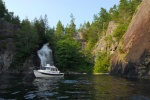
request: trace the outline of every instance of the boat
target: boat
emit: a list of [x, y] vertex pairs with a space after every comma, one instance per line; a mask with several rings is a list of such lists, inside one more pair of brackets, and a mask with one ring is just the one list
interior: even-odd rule
[[60, 73], [60, 71], [58, 70], [59, 69], [54, 66], [49, 65], [51, 64], [47, 64], [47, 65], [43, 67], [43, 68], [38, 70], [34, 70], [34, 73], [35, 77], [63, 77], [64, 75], [64, 73]]

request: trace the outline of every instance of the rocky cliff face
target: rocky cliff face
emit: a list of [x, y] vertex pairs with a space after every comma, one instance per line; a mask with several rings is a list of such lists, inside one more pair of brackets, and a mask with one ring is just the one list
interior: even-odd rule
[[[19, 28], [17, 25], [12, 24], [8, 22], [3, 19], [0, 18], [0, 72], [4, 72], [8, 71], [9, 73], [9, 70], [8, 70], [11, 66], [11, 64], [14, 58], [14, 55], [16, 51], [15, 49], [16, 49], [15, 43], [16, 41], [14, 40], [15, 34]], [[19, 66], [19, 68], [17, 70], [13, 69], [13, 71], [22, 71], [27, 73], [31, 71], [31, 69], [35, 68], [35, 66], [39, 66], [41, 64], [39, 63], [40, 61], [36, 53], [36, 51], [33, 55], [32, 53], [31, 56], [26, 59], [23, 64], [23, 66]], [[20, 68], [22, 69], [19, 69]]]
[[118, 44], [113, 36], [113, 32], [116, 28], [117, 27], [117, 23], [113, 22], [115, 21], [110, 21], [108, 25], [108, 28], [105, 34], [102, 35], [104, 36], [101, 36], [99, 40], [96, 44], [95, 47], [94, 47], [92, 52], [95, 57], [96, 57], [99, 51], [109, 52], [107, 53], [112, 54], [115, 50]]
[[124, 41], [121, 54], [119, 51], [115, 51], [111, 58], [111, 64], [112, 64], [110, 72], [113, 75], [122, 75], [126, 77], [139, 77], [150, 78], [150, 0], [143, 0], [141, 4], [138, 8], [136, 15], [134, 16], [128, 29], [124, 36]]
[[9, 67], [12, 61], [14, 55], [14, 51], [15, 47], [14, 48], [14, 43], [13, 39], [9, 38], [5, 40], [0, 40], [0, 71], [6, 71]]
[[14, 34], [15, 30], [15, 26], [13, 24], [9, 23], [2, 19], [0, 19], [0, 72], [3, 71], [3, 72], [6, 71], [9, 67], [12, 61], [14, 55], [15, 49], [14, 41], [12, 37]]

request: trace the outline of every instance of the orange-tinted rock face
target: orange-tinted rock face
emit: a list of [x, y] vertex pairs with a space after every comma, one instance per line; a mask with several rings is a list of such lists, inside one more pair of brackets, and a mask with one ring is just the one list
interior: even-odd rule
[[112, 57], [112, 62], [111, 73], [114, 74], [122, 75], [127, 76], [137, 76], [146, 77], [150, 77], [150, 0], [143, 0], [143, 1], [139, 7], [137, 12], [135, 16], [134, 16], [128, 29], [124, 36], [124, 39], [123, 52], [127, 54], [126, 55], [124, 59], [126, 61], [119, 61], [118, 57], [118, 53], [116, 51], [115, 53]]

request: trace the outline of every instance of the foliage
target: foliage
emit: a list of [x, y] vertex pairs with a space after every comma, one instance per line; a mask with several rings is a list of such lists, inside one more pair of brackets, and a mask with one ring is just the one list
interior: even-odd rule
[[107, 35], [105, 38], [105, 40], [111, 42], [111, 43], [114, 42], [112, 36], [111, 35]]
[[80, 59], [79, 55], [80, 55], [78, 51], [79, 51], [80, 48], [79, 47], [77, 43], [78, 42], [74, 42], [76, 41], [69, 39], [65, 39], [67, 40], [61, 40], [57, 42], [56, 47], [57, 62], [58, 67], [59, 66], [61, 66], [62, 69], [72, 69], [78, 66], [79, 64]]
[[104, 31], [105, 28], [106, 30], [111, 17], [110, 18], [110, 14], [105, 10], [107, 9], [101, 8], [100, 12], [99, 13], [99, 14], [94, 16], [94, 22], [96, 22], [98, 27], [99, 27], [99, 29], [101, 32]]
[[87, 29], [91, 27], [89, 26], [91, 26], [89, 21], [88, 21], [85, 26], [86, 26]]
[[113, 35], [116, 39], [117, 41], [121, 41], [120, 40], [126, 31], [128, 27], [128, 23], [122, 23], [124, 24], [119, 24], [115, 30], [114, 29]]
[[124, 53], [121, 46], [119, 46], [119, 50], [118, 48], [120, 54], [123, 54]]
[[110, 49], [111, 45], [115, 43], [115, 42], [112, 37], [111, 35], [107, 35], [105, 38], [105, 39], [107, 46], [106, 51], [109, 55], [110, 52]]
[[111, 7], [109, 11], [110, 15], [112, 21], [113, 20], [117, 22], [118, 22], [118, 18], [119, 14], [118, 9], [116, 5], [115, 4], [112, 8]]
[[2, 46], [1, 44], [2, 49], [6, 49], [7, 47], [6, 42], [2, 42]]
[[[135, 3], [137, 4], [136, 6], [140, 3], [138, 3], [138, 0], [120, 0], [120, 4], [118, 6], [114, 5], [109, 11], [108, 13], [106, 10], [107, 9], [101, 8], [99, 13], [96, 15], [94, 15], [94, 20], [91, 25], [87, 28], [85, 23], [81, 26], [80, 27], [79, 31], [82, 33], [83, 41], [87, 42], [85, 49], [86, 52], [90, 52], [95, 45], [99, 38], [101, 38], [102, 35], [105, 35], [106, 30], [109, 22], [112, 20], [116, 21], [119, 24], [113, 34], [113, 35], [116, 39], [118, 43], [119, 42], [123, 36], [127, 29], [133, 15], [136, 7], [132, 8]], [[109, 66], [109, 55], [108, 54], [104, 52], [104, 53], [101, 52], [97, 58], [96, 62], [95, 63], [94, 72], [106, 72]], [[113, 42], [114, 44], [114, 39], [113, 41], [112, 36], [108, 36], [104, 38], [107, 43], [107, 47], [108, 49]]]
[[78, 28], [78, 32], [83, 33], [81, 34], [82, 36], [82, 40], [86, 42], [88, 41], [89, 36], [90, 32], [89, 34], [90, 30], [89, 32], [90, 26], [91, 26], [89, 22], [86, 23], [85, 21], [83, 25], [81, 23], [79, 30]]
[[82, 61], [80, 66], [79, 68], [78, 66], [79, 72], [86, 73], [93, 73], [94, 60], [93, 57], [90, 52], [87, 51], [85, 52], [86, 51], [82, 52], [81, 56], [82, 54]]
[[3, 0], [0, 0], [0, 18], [2, 18], [9, 22], [12, 22], [10, 23], [15, 24], [19, 26], [20, 25], [20, 21], [19, 16], [14, 16], [14, 13], [13, 12], [9, 12], [7, 8], [6, 10], [5, 2], [4, 4]]
[[75, 37], [76, 33], [76, 27], [75, 22], [74, 24], [75, 19], [72, 13], [70, 16], [71, 18], [70, 25], [67, 25], [66, 29], [65, 27], [65, 32], [66, 36], [70, 38], [71, 36], [71, 38]]
[[45, 34], [46, 40], [49, 42], [49, 46], [50, 44], [53, 49], [56, 41], [55, 35], [54, 32], [55, 34], [55, 29], [53, 28], [49, 28], [51, 29], [47, 29]]
[[96, 15], [94, 15], [94, 20], [90, 26], [90, 23], [89, 22], [85, 23], [80, 27], [79, 31], [82, 33], [83, 41], [87, 42], [87, 44], [85, 48], [86, 51], [91, 51], [94, 46], [97, 42], [99, 38], [100, 37], [101, 37], [107, 28], [109, 22], [111, 17], [110, 18], [110, 14], [105, 10], [107, 9], [101, 8], [100, 12]]
[[58, 40], [62, 38], [64, 35], [64, 28], [61, 22], [62, 21], [58, 21], [56, 28], [55, 35]]
[[111, 16], [111, 19], [119, 23], [130, 22], [131, 19], [133, 15], [134, 14], [137, 7], [141, 2], [141, 0], [120, 0], [120, 2], [118, 6], [118, 8], [115, 4], [112, 8], [111, 7], [109, 11]]
[[[84, 54], [81, 50], [81, 44], [80, 42], [76, 40], [76, 29], [75, 25], [74, 20], [75, 19], [71, 13], [71, 19], [70, 24], [65, 28], [65, 32], [64, 29], [60, 21], [58, 22], [55, 33], [56, 40], [55, 51], [54, 49], [55, 61], [56, 64], [61, 70], [68, 71], [84, 72], [91, 73], [93, 69], [92, 67], [91, 67], [93, 63], [91, 59], [92, 58], [86, 55], [84, 55]], [[90, 27], [90, 23], [87, 23], [86, 27]]]
[[108, 54], [107, 56], [107, 54], [103, 52], [99, 52], [98, 56], [95, 63], [94, 69], [94, 73], [103, 73], [108, 72], [108, 71], [110, 64], [109, 60], [110, 59]]
[[27, 19], [25, 20], [23, 20], [21, 24], [21, 28], [17, 34], [16, 37], [16, 52], [15, 57], [13, 62], [13, 66], [18, 66], [23, 63], [24, 59], [30, 55], [38, 46], [39, 37], [36, 31], [35, 30], [35, 29]]
[[6, 12], [7, 12], [5, 5], [3, 2], [3, 0], [0, 0], [0, 18], [3, 18], [4, 17]]
[[56, 51], [55, 49], [56, 55], [56, 65], [61, 69], [65, 71], [71, 71], [84, 72], [88, 72], [88, 73], [92, 72], [92, 66], [91, 68], [92, 63], [90, 59], [89, 61], [90, 58], [85, 57], [85, 55], [80, 51], [81, 49], [80, 44], [76, 41], [72, 39], [64, 39], [66, 40], [61, 40], [57, 42], [56, 47]]
[[39, 37], [39, 41], [41, 44], [46, 42], [46, 39], [45, 34], [47, 33], [45, 33], [48, 27], [47, 25], [47, 21], [46, 14], [44, 20], [41, 16], [39, 20], [35, 19], [34, 22], [34, 28], [35, 28], [37, 32]]

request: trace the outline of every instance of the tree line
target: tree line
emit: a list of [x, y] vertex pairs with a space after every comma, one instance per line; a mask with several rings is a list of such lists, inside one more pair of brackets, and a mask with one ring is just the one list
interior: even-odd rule
[[[54, 53], [54, 57], [55, 65], [61, 69], [62, 70], [66, 71], [70, 71], [85, 72], [90, 73], [95, 72], [93, 73], [102, 72], [107, 72], [110, 65], [109, 66], [109, 61], [110, 55], [106, 52], [100, 51], [100, 52], [95, 63], [91, 53], [93, 48], [98, 41], [106, 32], [107, 27], [109, 22], [113, 20], [114, 21], [119, 24], [115, 31], [114, 30], [113, 36], [118, 40], [116, 41], [120, 41], [128, 26], [134, 13], [135, 13], [137, 7], [141, 2], [141, 0], [120, 0], [119, 6], [115, 5], [108, 11], [104, 8], [101, 8], [99, 13], [94, 15], [94, 19], [92, 23], [86, 22], [82, 24], [81, 24], [79, 29], [76, 29], [75, 19], [72, 13], [70, 16], [71, 19], [69, 24], [65, 27], [63, 25], [60, 20], [58, 22], [55, 29], [53, 26], [53, 28], [49, 27], [48, 19], [46, 15], [45, 15], [43, 19], [42, 15], [39, 19], [35, 18], [32, 22], [27, 19], [20, 21], [19, 16], [15, 16], [13, 12], [9, 12], [7, 8], [6, 10], [5, 3], [1, 0], [0, 1], [0, 17], [13, 24], [19, 25], [19, 29], [16, 33], [14, 39], [15, 39], [16, 51], [12, 64], [12, 68], [22, 69], [17, 66], [20, 66], [25, 60], [28, 57], [34, 52], [43, 44], [47, 42], [49, 42], [50, 46], [52, 49]], [[75, 39], [79, 32], [81, 32], [82, 38], [82, 40]], [[82, 43], [85, 42], [86, 46], [82, 49]]]

